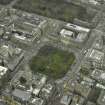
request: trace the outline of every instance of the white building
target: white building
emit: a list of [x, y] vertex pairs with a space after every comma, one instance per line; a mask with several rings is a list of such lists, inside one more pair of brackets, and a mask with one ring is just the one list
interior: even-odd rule
[[104, 57], [104, 53], [98, 50], [94, 49], [90, 48], [92, 49], [89, 49], [86, 55], [87, 58], [92, 61], [99, 62], [97, 63], [103, 62]]
[[60, 33], [62, 37], [68, 37], [69, 38], [74, 36], [74, 33], [72, 31], [64, 29], [62, 29]]
[[69, 44], [70, 40], [72, 40], [74, 37], [74, 32], [71, 31], [66, 29], [62, 29], [60, 33], [61, 37], [61, 41], [66, 44]]
[[12, 32], [12, 38], [14, 42], [17, 41], [23, 44], [28, 44], [26, 45], [32, 44], [32, 42], [38, 39], [39, 37], [40, 39], [40, 36], [46, 33], [46, 29], [50, 28], [46, 26], [48, 26], [48, 22], [47, 19], [41, 17], [37, 15], [32, 14], [18, 10], [15, 10], [15, 14], [16, 20], [15, 18], [12, 24], [12, 25], [9, 26]]
[[73, 97], [71, 92], [70, 94], [66, 93], [68, 94], [63, 95], [60, 101], [60, 104], [63, 105], [69, 105], [71, 102]]
[[35, 87], [33, 87], [33, 89], [32, 93], [33, 95], [38, 96], [40, 91], [41, 91], [42, 88], [45, 84], [47, 80], [47, 77], [44, 75], [38, 73], [38, 74], [35, 75], [33, 79], [32, 84], [36, 86]]
[[76, 39], [74, 39], [78, 42], [84, 42], [87, 37], [87, 33], [83, 32], [78, 34]]
[[22, 53], [22, 49], [14, 47], [11, 45], [7, 45], [3, 44], [5, 45], [0, 46], [0, 57], [3, 58], [7, 59], [8, 61], [9, 57], [12, 57], [13, 55], [17, 55], [17, 56], [21, 54]]
[[43, 99], [36, 97], [32, 99], [31, 100], [30, 104], [33, 105], [45, 105], [45, 103]]
[[105, 84], [104, 80], [105, 82], [105, 72], [102, 70], [95, 69], [92, 73], [91, 76], [92, 78], [98, 81], [103, 83], [104, 82]]
[[72, 41], [73, 42], [83, 43], [88, 37], [89, 31], [90, 33], [90, 29], [83, 27], [75, 25], [74, 24], [68, 23], [69, 24], [65, 25], [64, 30], [63, 28], [60, 32], [61, 37], [61, 41], [68, 44]]
[[90, 4], [98, 5], [100, 3], [98, 1], [94, 0], [88, 0]]
[[102, 90], [97, 101], [98, 105], [105, 105], [105, 90]]
[[8, 68], [1, 66], [0, 67], [0, 79], [7, 73], [8, 69]]
[[80, 32], [84, 32], [88, 33], [90, 30], [90, 29], [76, 25], [69, 23], [65, 26], [65, 27], [72, 30]]

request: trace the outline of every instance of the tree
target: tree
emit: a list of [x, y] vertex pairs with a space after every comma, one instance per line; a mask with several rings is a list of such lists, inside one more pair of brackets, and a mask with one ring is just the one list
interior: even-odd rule
[[25, 78], [24, 77], [20, 77], [20, 82], [21, 84], [25, 84], [27, 82]]

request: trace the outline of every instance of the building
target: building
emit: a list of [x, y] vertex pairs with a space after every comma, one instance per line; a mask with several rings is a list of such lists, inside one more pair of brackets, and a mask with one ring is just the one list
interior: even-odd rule
[[75, 91], [82, 96], [86, 98], [88, 97], [92, 89], [90, 84], [86, 81], [81, 81], [81, 83], [76, 84]]
[[[3, 45], [1, 46], [0, 47], [0, 54], [1, 58], [9, 59], [7, 58], [10, 56], [12, 56], [13, 52], [13, 51], [14, 50], [9, 47], [11, 46]], [[11, 55], [9, 55], [9, 54], [10, 54]]]
[[95, 103], [88, 101], [86, 105], [97, 105]]
[[70, 105], [73, 97], [73, 94], [71, 93], [67, 93], [63, 95], [60, 101], [60, 105]]
[[0, 67], [0, 79], [7, 73], [8, 69], [8, 68], [1, 66]]
[[24, 77], [24, 71], [20, 71], [16, 73], [12, 79], [10, 83], [10, 86], [16, 88], [20, 85], [20, 78], [23, 77]]
[[73, 31], [80, 32], [84, 32], [89, 33], [90, 31], [90, 29], [76, 25], [70, 23], [66, 24], [65, 28], [66, 27], [68, 29], [72, 30]]
[[102, 90], [100, 95], [97, 101], [98, 105], [105, 105], [105, 91], [103, 90]]
[[0, 105], [7, 105], [5, 102], [1, 101], [0, 100]]
[[66, 29], [62, 29], [60, 33], [61, 34], [61, 38], [62, 42], [69, 44], [70, 40], [73, 38], [74, 38], [75, 35], [74, 32], [71, 31]]
[[81, 43], [85, 42], [85, 41], [88, 37], [88, 35], [90, 31], [90, 29], [86, 28], [76, 25], [69, 23], [67, 24], [66, 24], [60, 32], [61, 37], [61, 41], [67, 44], [71, 43], [69, 42], [74, 42]]
[[104, 53], [98, 50], [94, 49], [90, 48], [92, 49], [89, 49], [86, 55], [86, 58], [90, 61], [92, 61], [97, 63], [101, 63], [102, 64], [104, 57]]
[[54, 93], [55, 93], [56, 89], [55, 91], [55, 87], [54, 83], [49, 83], [45, 84], [45, 85], [41, 90], [39, 96], [47, 101], [49, 101]]
[[0, 46], [0, 57], [4, 59], [7, 59], [8, 61], [9, 57], [13, 57], [14, 55], [18, 55], [17, 56], [21, 54], [22, 53], [22, 49], [15, 47], [14, 47], [11, 45], [4, 45], [6, 44]]
[[92, 72], [91, 77], [99, 82], [104, 83], [105, 83], [105, 72], [102, 70], [100, 70], [96, 69]]
[[5, 8], [2, 8], [0, 11], [0, 17], [1, 15], [0, 20], [0, 26], [6, 28], [11, 24], [12, 20], [12, 19], [9, 13], [9, 9]]
[[38, 96], [42, 88], [45, 84], [47, 80], [47, 77], [45, 75], [41, 74], [37, 73], [39, 74], [37, 74], [33, 76], [32, 85], [33, 89], [32, 94], [36, 96]]
[[[45, 105], [45, 104], [47, 100], [47, 96], [49, 99], [49, 96], [52, 96], [53, 90], [53, 89], [52, 85], [47, 85], [46, 83], [47, 77], [44, 75], [39, 73], [33, 74], [32, 73], [30, 70], [21, 71], [21, 69], [13, 78], [10, 83], [11, 91], [10, 89], [13, 99], [19, 102], [24, 104], [28, 103], [28, 105]], [[42, 90], [47, 94], [43, 94], [46, 96], [43, 96], [43, 97], [38, 94], [41, 93], [41, 89]], [[46, 97], [46, 101], [45, 99]]]
[[69, 78], [68, 82], [65, 78], [64, 83], [63, 81], [64, 86], [63, 86], [65, 91], [69, 91], [74, 92], [76, 85], [77, 83], [78, 85], [78, 76], [74, 74], [72, 74]]
[[[26, 90], [28, 92], [32, 92], [30, 93], [34, 96], [38, 96], [41, 90], [46, 83], [47, 79], [47, 77], [45, 75], [37, 73], [34, 75], [31, 73], [27, 71], [28, 72], [23, 71], [19, 71], [14, 77], [11, 81], [10, 84], [10, 86], [15, 88], [19, 88], [23, 90]], [[21, 81], [25, 81], [25, 83], [23, 82]]]
[[25, 103], [23, 102], [27, 103], [30, 99], [31, 97], [31, 93], [23, 90], [17, 89], [15, 89], [12, 93], [13, 98], [18, 101], [21, 102]]
[[0, 66], [0, 84], [1, 90], [4, 88], [9, 79], [9, 74], [10, 72], [8, 68], [3, 66]]
[[99, 5], [99, 2], [96, 0], [88, 0], [88, 1], [90, 4]]
[[71, 38], [69, 37], [74, 37], [74, 33], [71, 31], [66, 29], [62, 29], [60, 33], [62, 37], [66, 37]]
[[1, 65], [6, 66], [12, 71], [13, 71], [16, 66], [21, 62], [24, 57], [24, 51], [21, 49], [13, 45], [9, 45], [3, 44], [0, 46], [0, 55], [1, 63], [0, 61]]
[[74, 95], [74, 96], [70, 105], [83, 105], [85, 100], [84, 98], [78, 95]]
[[103, 84], [97, 83], [96, 86], [97, 87], [101, 89], [104, 89], [105, 91], [105, 86]]
[[48, 21], [46, 19], [34, 14], [30, 14], [22, 11], [16, 10], [14, 11], [16, 11], [15, 13], [16, 17], [15, 15], [16, 18], [9, 27], [9, 29], [10, 29], [12, 33], [11, 32], [12, 36], [12, 41], [16, 42], [17, 41], [23, 44], [27, 44], [27, 45], [31, 44], [35, 41], [39, 39], [42, 34], [43, 36], [46, 32], [46, 28], [49, 28], [47, 27], [48, 25]]
[[76, 40], [75, 38], [76, 41], [82, 43], [80, 42], [84, 42], [87, 38], [87, 33], [86, 32], [82, 32], [78, 34]]
[[29, 104], [30, 105], [45, 105], [45, 101], [43, 99], [36, 97], [34, 98], [32, 98]]
[[42, 35], [42, 33], [40, 29], [41, 28], [39, 28], [36, 26], [30, 23], [22, 21], [18, 21], [20, 22], [17, 22], [13, 24], [11, 29], [12, 31], [12, 40], [15, 40], [20, 42], [21, 43], [28, 44], [34, 42], [35, 39]]
[[8, 36], [12, 38], [10, 39], [14, 42], [18, 42], [17, 41], [21, 43], [21, 44], [25, 44], [28, 45], [33, 43], [31, 42], [38, 40], [42, 34], [43, 35], [44, 35], [49, 27], [48, 26], [48, 21], [44, 18], [43, 18], [40, 16], [34, 14], [26, 13], [28, 12], [23, 12], [23, 11], [10, 8], [2, 8], [0, 11], [0, 27], [3, 28], [0, 32], [0, 34], [4, 33], [4, 32], [5, 30], [5, 33], [8, 32], [10, 32], [9, 36], [8, 34], [5, 34], [2, 36], [4, 37], [2, 38], [7, 39]]
[[94, 42], [92, 46], [92, 47], [96, 49], [101, 50], [103, 49], [104, 41], [103, 40], [103, 36], [101, 34], [99, 37], [98, 35]]
[[78, 0], [80, 1], [76, 0], [73, 2], [80, 2], [81, 4], [90, 5], [93, 7], [101, 6], [99, 5], [101, 4], [100, 0]]

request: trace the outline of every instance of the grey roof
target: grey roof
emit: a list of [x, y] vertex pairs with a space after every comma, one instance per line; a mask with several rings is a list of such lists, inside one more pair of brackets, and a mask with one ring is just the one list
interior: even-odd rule
[[97, 105], [95, 103], [88, 101], [86, 105]]
[[100, 95], [97, 101], [99, 105], [105, 105], [105, 90], [102, 90]]
[[31, 100], [31, 104], [34, 105], [44, 105], [44, 103], [45, 103], [43, 99], [35, 97], [35, 98]]
[[0, 101], [0, 105], [6, 105], [4, 102]]
[[60, 103], [64, 105], [69, 105], [72, 98], [72, 96], [66, 95], [64, 95], [61, 99]]
[[29, 92], [18, 89], [15, 89], [12, 94], [14, 97], [18, 98], [23, 101], [28, 101], [30, 99], [31, 95], [31, 93]]

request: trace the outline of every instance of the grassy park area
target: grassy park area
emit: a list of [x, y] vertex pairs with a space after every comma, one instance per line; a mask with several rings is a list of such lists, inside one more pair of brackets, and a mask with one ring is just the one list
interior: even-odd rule
[[38, 54], [36, 55], [38, 56], [33, 57], [30, 62], [30, 64], [29, 64], [31, 69], [33, 72], [37, 72], [45, 74], [55, 79], [63, 77], [67, 72], [70, 68], [70, 67], [73, 63], [75, 59], [75, 57], [73, 53], [70, 53], [66, 51], [64, 51], [60, 49], [50, 46], [45, 46], [40, 49]]

